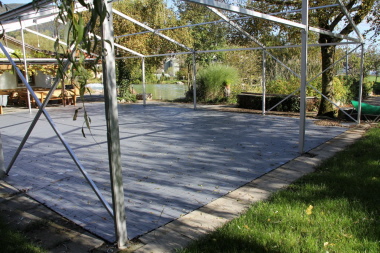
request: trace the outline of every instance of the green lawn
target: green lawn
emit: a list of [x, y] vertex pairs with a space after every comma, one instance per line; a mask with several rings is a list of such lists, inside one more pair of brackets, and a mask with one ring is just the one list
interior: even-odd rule
[[38, 246], [32, 243], [20, 232], [11, 229], [6, 225], [2, 219], [0, 219], [0, 252], [13, 253], [42, 253], [47, 252]]
[[367, 81], [369, 81], [374, 82], [373, 89], [374, 94], [379, 95], [380, 93], [380, 77], [377, 78], [377, 82], [375, 82], [376, 80], [376, 76], [368, 76], [364, 79]]
[[[372, 75], [370, 76], [368, 76], [364, 79], [367, 81], [375, 82], [376, 80], [376, 76]], [[377, 81], [380, 82], [380, 77], [379, 78], [378, 76]]]
[[275, 194], [268, 200], [254, 205], [243, 215], [227, 224], [213, 233], [194, 243], [186, 249], [178, 251], [183, 253], [196, 252], [301, 252], [340, 252], [344, 253], [353, 252], [380, 252], [380, 128], [373, 128], [367, 133], [366, 137], [322, 164], [317, 171], [302, 178], [284, 190]]

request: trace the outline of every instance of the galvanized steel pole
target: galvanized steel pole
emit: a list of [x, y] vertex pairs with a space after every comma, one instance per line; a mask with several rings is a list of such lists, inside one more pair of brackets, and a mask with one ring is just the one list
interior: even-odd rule
[[196, 67], [196, 61], [195, 54], [197, 53], [193, 52], [192, 59], [193, 57], [193, 95], [194, 111], [196, 108], [197, 101], [196, 92], [196, 72], [197, 74]]
[[362, 102], [363, 84], [363, 79], [364, 61], [364, 43], [362, 43], [361, 46], [361, 53], [360, 70], [360, 77], [359, 90], [358, 107], [358, 116], [357, 120], [358, 124], [360, 124], [361, 116]]
[[265, 115], [266, 111], [266, 77], [266, 50], [262, 50], [262, 95], [262, 114]]
[[118, 116], [118, 108], [116, 86], [115, 63], [114, 41], [113, 30], [112, 3], [105, 3], [108, 13], [102, 25], [102, 45], [106, 53], [103, 57], [103, 71], [105, 106], [105, 111], [107, 130], [107, 138], [111, 185], [113, 205], [114, 215], [114, 222], [118, 248], [125, 248], [128, 240], [127, 235], [125, 205], [122, 173], [120, 143]]
[[301, 32], [302, 39], [301, 60], [301, 78], [300, 101], [300, 115], [299, 138], [299, 153], [304, 153], [305, 132], [306, 116], [306, 97], [307, 75], [307, 70], [308, 38], [308, 18], [309, 0], [302, 0], [302, 24], [306, 26]]
[[143, 92], [143, 105], [146, 106], [146, 87], [145, 72], [145, 59], [146, 58], [142, 57], [142, 76]]
[[[24, 31], [24, 26], [20, 20], [21, 27], [21, 31], [22, 45], [23, 56], [24, 62], [24, 74], [25, 78], [29, 83], [27, 69], [26, 52], [25, 48]], [[27, 90], [27, 101], [28, 105], [29, 113], [31, 113], [31, 108], [30, 93], [28, 89]]]

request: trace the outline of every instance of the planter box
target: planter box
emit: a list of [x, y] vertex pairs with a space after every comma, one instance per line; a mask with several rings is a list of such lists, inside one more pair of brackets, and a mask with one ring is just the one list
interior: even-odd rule
[[[244, 92], [237, 95], [238, 107], [241, 108], [260, 110], [262, 110], [262, 93], [252, 93]], [[295, 112], [299, 112], [300, 107], [300, 98], [293, 95], [272, 110], [274, 111]], [[266, 94], [266, 111], [284, 99], [288, 95], [274, 94]], [[319, 99], [314, 97], [307, 97], [307, 111], [313, 111], [318, 107]]]

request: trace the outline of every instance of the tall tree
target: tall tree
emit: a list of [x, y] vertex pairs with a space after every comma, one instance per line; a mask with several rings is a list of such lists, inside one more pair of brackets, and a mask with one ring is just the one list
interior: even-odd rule
[[[348, 35], [355, 30], [354, 28], [343, 13], [340, 7], [331, 7], [327, 8], [315, 9], [310, 12], [310, 25], [316, 26], [332, 32], [344, 35]], [[374, 24], [379, 24], [379, 15], [377, 7], [379, 7], [379, 0], [342, 0], [353, 22], [357, 25], [366, 20]], [[260, 1], [253, 1], [248, 4], [248, 8], [252, 8], [266, 13], [270, 13], [293, 10], [301, 8], [301, 0], [286, 1], [272, 0], [264, 0]], [[276, 29], [275, 33], [292, 42], [296, 42], [300, 36], [296, 34], [297, 30], [276, 24], [271, 25], [272, 31], [265, 30], [265, 24], [268, 28], [268, 25], [261, 21], [255, 21], [253, 29], [258, 30], [258, 35], [264, 37], [271, 33], [273, 34], [273, 29]], [[321, 46], [321, 69], [324, 70], [334, 63], [336, 50], [336, 45]], [[327, 98], [332, 99], [333, 89], [333, 79], [335, 75], [334, 69], [330, 68], [322, 74], [322, 92]], [[323, 96], [318, 113], [320, 115], [333, 115], [334, 107]], [[318, 43], [334, 43], [341, 42], [343, 39], [324, 34], [318, 34]], [[310, 1], [310, 7], [325, 6], [338, 3], [334, 0], [323, 0], [319, 1]], [[300, 16], [299, 12], [282, 14], [282, 16], [288, 19], [300, 21]], [[378, 35], [378, 25], [377, 28], [371, 27]]]
[[378, 80], [378, 76], [380, 75], [380, 49], [377, 49], [374, 45], [373, 47], [369, 47], [366, 52], [366, 61], [367, 69], [374, 72], [376, 76], [375, 82], [379, 81]]
[[[144, 55], [162, 54], [171, 52], [184, 51], [184, 49], [177, 45], [162, 38], [156, 34], [150, 32], [146, 33], [139, 33], [147, 30], [130, 21], [124, 19], [118, 15], [114, 15], [114, 30], [117, 42], [126, 47]], [[114, 3], [114, 8], [128, 16], [154, 29], [158, 29], [177, 26], [179, 22], [174, 11], [169, 8], [164, 0], [134, 0], [130, 1], [122, 1]], [[177, 30], [161, 31], [161, 33], [179, 42], [183, 42], [183, 38], [187, 38], [186, 31]], [[147, 69], [155, 69], [161, 64], [163, 59], [159, 57], [146, 58], [146, 63]], [[118, 50], [119, 56], [132, 56], [128, 53], [124, 53], [122, 50]]]
[[[348, 35], [354, 31], [354, 27], [347, 21], [343, 26], [339, 27], [340, 23], [345, 20], [345, 15], [339, 10], [332, 9], [324, 12], [318, 11], [319, 15], [315, 16], [320, 27], [327, 30], [337, 32], [342, 35]], [[355, 0], [345, 1], [345, 5], [352, 18], [353, 22], [357, 25], [364, 21], [365, 17], [369, 15], [374, 11], [373, 8], [378, 0], [367, 0], [359, 1]], [[333, 88], [333, 79], [335, 75], [333, 67], [323, 73], [322, 78], [322, 93], [328, 98], [332, 98]], [[321, 47], [322, 66], [322, 70], [327, 69], [330, 65], [334, 63], [334, 58], [336, 51], [336, 46], [333, 45]], [[323, 97], [319, 108], [318, 115], [333, 115], [334, 108], [332, 104]], [[334, 43], [342, 41], [342, 39], [323, 34], [319, 34], [319, 43]]]
[[[225, 48], [227, 42], [228, 28], [224, 23], [210, 23], [204, 25], [194, 26], [187, 29], [189, 32], [191, 37], [189, 42], [192, 43], [190, 47], [198, 51], [203, 50], [211, 50]], [[189, 3], [182, 1], [176, 1], [176, 5], [178, 10], [178, 14], [182, 25], [188, 25], [216, 21], [221, 18], [209, 10], [205, 6], [199, 5], [193, 3]], [[223, 57], [223, 54], [215, 54], [197, 54], [196, 58], [197, 62], [203, 65], [206, 65], [212, 62], [217, 58]]]

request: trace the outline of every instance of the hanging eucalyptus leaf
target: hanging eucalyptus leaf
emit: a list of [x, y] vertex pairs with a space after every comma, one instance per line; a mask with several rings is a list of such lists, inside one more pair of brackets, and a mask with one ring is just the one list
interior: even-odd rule
[[77, 118], [79, 111], [80, 109], [81, 111], [82, 107], [78, 108], [77, 108], [74, 113], [73, 120], [75, 121]]

